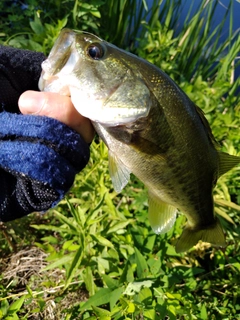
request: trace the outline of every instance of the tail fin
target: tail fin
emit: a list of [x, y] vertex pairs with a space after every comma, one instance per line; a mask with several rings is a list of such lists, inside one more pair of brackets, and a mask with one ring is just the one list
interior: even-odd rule
[[208, 242], [214, 246], [226, 246], [225, 238], [219, 221], [216, 218], [216, 223], [213, 225], [204, 229], [193, 229], [187, 226], [186, 226], [181, 235], [177, 243], [175, 248], [176, 252], [183, 252], [188, 250], [193, 246], [197, 244], [200, 239], [204, 242]]

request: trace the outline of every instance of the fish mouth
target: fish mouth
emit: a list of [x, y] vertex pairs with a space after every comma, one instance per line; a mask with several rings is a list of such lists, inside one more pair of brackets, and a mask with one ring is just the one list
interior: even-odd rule
[[54, 76], [57, 76], [63, 69], [68, 72], [73, 71], [69, 68], [66, 70], [66, 66], [72, 64], [74, 67], [74, 61], [71, 61], [71, 57], [73, 56], [73, 52], [76, 51], [75, 46], [76, 36], [76, 32], [69, 29], [63, 29], [60, 33], [53, 47], [52, 48], [48, 57], [45, 61], [42, 62], [42, 73], [39, 82], [39, 86], [40, 90], [44, 90], [46, 85], [55, 80]]
[[40, 91], [51, 91], [61, 93], [62, 95], [66, 95], [70, 96], [70, 86], [72, 85], [71, 80], [69, 83], [69, 79], [71, 79], [74, 71], [75, 65], [79, 62], [80, 58], [74, 43], [73, 35], [71, 34], [69, 39], [64, 39], [65, 42], [61, 43], [61, 40], [55, 45], [50, 53], [48, 58], [42, 62], [42, 73], [38, 84]]

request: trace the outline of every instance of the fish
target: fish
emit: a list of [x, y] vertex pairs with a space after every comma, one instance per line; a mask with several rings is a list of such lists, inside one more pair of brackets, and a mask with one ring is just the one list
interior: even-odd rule
[[102, 39], [97, 36], [87, 32], [68, 29], [63, 29], [55, 43], [48, 57], [42, 64], [42, 72], [39, 82], [39, 89], [43, 91], [57, 92], [61, 94], [70, 96], [74, 106], [81, 115], [90, 119], [96, 131], [108, 148], [109, 171], [115, 191], [120, 192], [126, 186], [132, 173], [144, 183], [148, 191], [148, 216], [151, 227], [156, 234], [162, 234], [168, 232], [174, 225], [178, 212], [183, 213], [188, 219], [176, 244], [175, 252], [186, 252], [200, 241], [207, 242], [216, 247], [224, 247], [226, 243], [224, 234], [221, 224], [214, 211], [213, 189], [216, 185], [218, 178], [240, 162], [240, 158], [220, 151], [219, 146], [214, 137], [202, 110], [192, 102], [189, 98], [169, 76], [153, 64]]

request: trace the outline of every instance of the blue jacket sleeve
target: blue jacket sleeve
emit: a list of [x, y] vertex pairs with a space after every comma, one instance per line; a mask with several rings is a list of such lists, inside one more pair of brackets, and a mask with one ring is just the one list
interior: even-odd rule
[[57, 120], [46, 117], [19, 114], [18, 99], [22, 92], [29, 90], [38, 90], [38, 81], [41, 70], [41, 63], [45, 57], [40, 53], [0, 46], [0, 221], [8, 221], [19, 218], [34, 211], [44, 211], [54, 206], [61, 200], [72, 185], [76, 174], [84, 168], [89, 159], [89, 147], [79, 134]]

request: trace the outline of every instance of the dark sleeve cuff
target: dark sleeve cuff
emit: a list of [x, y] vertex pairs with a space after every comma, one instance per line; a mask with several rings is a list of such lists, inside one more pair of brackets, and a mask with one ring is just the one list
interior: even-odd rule
[[1, 178], [0, 191], [0, 221], [9, 221], [23, 216], [34, 211], [43, 211], [54, 206], [62, 199], [73, 183], [76, 173], [82, 170], [86, 165], [89, 159], [89, 147], [79, 134], [70, 129], [69, 127], [54, 119], [46, 117], [21, 115], [4, 112], [0, 114], [0, 174]]

